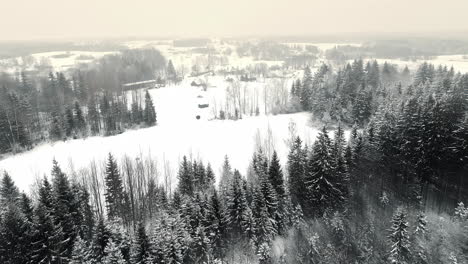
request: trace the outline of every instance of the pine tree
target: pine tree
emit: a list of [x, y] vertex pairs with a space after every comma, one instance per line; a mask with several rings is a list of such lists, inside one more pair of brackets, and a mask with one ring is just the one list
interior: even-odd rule
[[34, 215], [34, 211], [31, 200], [24, 192], [21, 195], [20, 201], [20, 205], [19, 206], [22, 212], [28, 221], [31, 223], [33, 222]]
[[256, 246], [259, 247], [263, 243], [269, 244], [277, 233], [275, 229], [276, 221], [269, 215], [268, 209], [267, 202], [262, 192], [259, 188], [255, 188], [253, 192], [252, 210], [253, 216], [255, 223], [255, 230], [256, 242], [257, 242]]
[[133, 123], [138, 125], [139, 124], [143, 121], [143, 112], [142, 112], [140, 104], [138, 102], [134, 101], [131, 105], [131, 111], [132, 121]]
[[98, 109], [96, 105], [95, 96], [96, 95], [91, 95], [88, 104], [88, 118], [90, 126], [91, 132], [94, 136], [100, 132], [101, 126], [100, 119], [100, 114]]
[[123, 217], [123, 213], [124, 194], [121, 176], [119, 171], [118, 166], [114, 158], [111, 153], [109, 153], [107, 162], [106, 166], [105, 183], [106, 188], [105, 197], [107, 209], [107, 214], [110, 219], [117, 217]]
[[392, 218], [392, 226], [390, 230], [389, 238], [391, 246], [390, 255], [390, 259], [391, 263], [401, 264], [410, 263], [410, 255], [411, 255], [409, 247], [410, 246], [408, 232], [408, 223], [406, 219], [406, 215], [404, 211], [399, 208]]
[[291, 147], [290, 151], [288, 155], [288, 163], [287, 163], [289, 175], [288, 181], [289, 185], [289, 192], [291, 196], [292, 203], [296, 204], [300, 203], [302, 206], [302, 202], [305, 201], [305, 193], [306, 189], [304, 184], [305, 164], [305, 156], [304, 151], [302, 147], [302, 141], [298, 136]]
[[152, 126], [156, 124], [156, 114], [152, 99], [148, 91], [146, 91], [145, 98], [145, 107], [143, 117], [144, 117], [144, 121], [148, 126]]
[[271, 264], [272, 262], [270, 254], [271, 254], [271, 249], [269, 244], [267, 243], [263, 243], [261, 244], [260, 244], [257, 255], [258, 255], [259, 260], [259, 264]]
[[344, 132], [340, 124], [335, 132], [332, 149], [332, 154], [334, 159], [335, 165], [335, 177], [338, 184], [341, 188], [344, 198], [346, 198], [348, 194], [348, 190], [347, 186], [349, 181], [349, 167], [347, 159], [347, 150], [346, 142]]
[[52, 119], [52, 122], [50, 132], [50, 138], [54, 140], [58, 140], [62, 139], [63, 135], [62, 125], [61, 124], [60, 119], [56, 116], [55, 115]]
[[52, 193], [52, 187], [50, 183], [47, 178], [48, 177], [44, 177], [42, 181], [42, 183], [39, 188], [39, 205], [42, 205], [47, 212], [53, 214], [53, 202], [54, 204]]
[[415, 242], [414, 249], [417, 251], [415, 256], [414, 257], [414, 262], [424, 264], [428, 263], [427, 256], [427, 250], [425, 246], [425, 242], [427, 230], [427, 221], [425, 216], [422, 212], [418, 214], [416, 223], [416, 227], [414, 231], [414, 235], [415, 239], [414, 244]]
[[100, 262], [105, 255], [105, 249], [107, 246], [111, 237], [111, 234], [106, 224], [102, 218], [100, 218], [96, 227], [92, 244], [92, 257], [97, 263], [101, 263]]
[[124, 258], [117, 244], [111, 239], [109, 239], [104, 251], [104, 256], [101, 263], [104, 264], [125, 264], [127, 263]]
[[194, 189], [193, 170], [192, 172], [191, 166], [186, 156], [184, 156], [179, 168], [178, 177], [179, 180], [178, 187], [180, 194], [185, 195], [189, 195], [189, 196], [193, 195]]
[[167, 67], [167, 76], [168, 80], [176, 81], [177, 77], [177, 75], [176, 71], [172, 62], [172, 60], [169, 60]]
[[331, 149], [331, 142], [328, 136], [328, 133], [324, 127], [314, 144], [312, 154], [309, 163], [309, 171], [305, 183], [307, 187], [309, 198], [308, 206], [305, 208], [306, 214], [311, 215], [322, 216], [327, 209], [338, 209], [340, 205], [345, 199], [343, 191], [345, 186], [341, 186], [341, 179], [337, 178], [335, 161]]
[[224, 211], [223, 209], [216, 190], [214, 189], [209, 201], [209, 205], [206, 217], [207, 226], [206, 231], [211, 244], [211, 248], [213, 249], [213, 256], [218, 259], [222, 258], [226, 249], [226, 245], [225, 240], [227, 235], [226, 224], [225, 219], [223, 215]]
[[193, 259], [193, 263], [209, 263], [212, 259], [212, 249], [210, 243], [210, 241], [206, 235], [203, 227], [197, 227], [197, 228], [194, 235], [191, 249], [190, 254], [192, 255], [190, 259]]
[[296, 82], [293, 81], [290, 92], [291, 96], [296, 96], [297, 91], [296, 90]]
[[282, 213], [278, 209], [279, 205], [278, 198], [277, 194], [270, 181], [267, 175], [260, 177], [259, 188], [265, 201], [265, 205], [267, 210], [268, 216], [271, 220], [276, 233], [278, 230], [278, 224], [282, 225], [283, 218]]
[[75, 184], [73, 186], [75, 194], [75, 207], [79, 213], [75, 215], [75, 224], [79, 223], [79, 226], [77, 226], [79, 235], [87, 242], [91, 241], [92, 239], [95, 222], [94, 215], [94, 210], [90, 202], [90, 195], [88, 191], [84, 186]]
[[278, 199], [280, 199], [284, 196], [285, 192], [285, 190], [283, 174], [279, 160], [276, 151], [274, 151], [271, 160], [269, 167], [268, 173], [269, 179], [278, 196]]
[[244, 189], [242, 185], [242, 177], [239, 172], [235, 170], [232, 181], [230, 182], [228, 191], [227, 191], [225, 199], [226, 207], [225, 214], [225, 218], [227, 223], [227, 227], [232, 240], [235, 241], [240, 238], [244, 232], [244, 227], [246, 222], [245, 213], [248, 207], [246, 196]]
[[356, 123], [362, 126], [363, 125], [368, 122], [368, 121], [372, 114], [372, 95], [366, 91], [362, 88], [361, 88], [358, 93], [354, 102], [352, 111], [353, 119]]
[[85, 133], [87, 130], [86, 124], [81, 107], [78, 101], [76, 101], [74, 105], [74, 114], [75, 126], [76, 130], [80, 132], [81, 134], [85, 134]]
[[73, 248], [70, 264], [90, 264], [92, 263], [90, 259], [91, 257], [91, 253], [85, 241], [78, 237], [75, 241]]
[[65, 114], [65, 128], [64, 126], [65, 133], [67, 137], [70, 137], [75, 128], [75, 122], [72, 109], [71, 108], [67, 108]]
[[18, 188], [15, 186], [14, 182], [8, 173], [5, 171], [1, 180], [0, 185], [0, 209], [2, 208], [6, 208], [10, 205], [17, 205], [19, 201], [20, 195]]
[[27, 263], [29, 259], [31, 247], [31, 243], [30, 236], [31, 236], [30, 223], [22, 213], [15, 202], [14, 202], [7, 205], [0, 217], [0, 263]]
[[33, 239], [32, 256], [32, 263], [60, 263], [66, 259], [66, 250], [64, 237], [61, 226], [54, 224], [54, 220], [49, 210], [43, 204], [39, 204], [35, 211], [35, 217], [34, 226], [36, 231]]
[[229, 160], [228, 156], [226, 155], [224, 159], [223, 168], [222, 166], [222, 171], [219, 183], [219, 188], [221, 195], [224, 195], [228, 189], [228, 187], [230, 184], [233, 175], [231, 166]]
[[307, 110], [306, 111], [310, 110], [311, 105], [312, 87], [312, 81], [313, 83], [312, 74], [309, 66], [305, 66], [307, 67], [304, 70], [304, 75], [302, 83], [301, 91], [300, 96], [300, 100], [303, 110]]
[[135, 245], [135, 252], [133, 256], [133, 259], [134, 263], [139, 263], [143, 264], [150, 255], [150, 249], [151, 245], [150, 244], [149, 237], [147, 236], [145, 227], [143, 223], [144, 222], [139, 222], [137, 230]]
[[213, 171], [210, 163], [208, 163], [205, 172], [206, 170], [206, 174], [204, 186], [205, 189], [210, 189], [208, 188], [213, 187], [216, 179], [215, 180], [215, 175]]
[[72, 249], [77, 233], [76, 231], [77, 227], [75, 226], [74, 217], [79, 213], [78, 208], [74, 207], [75, 202], [67, 176], [63, 173], [55, 159], [53, 161], [52, 177], [53, 181], [53, 198], [54, 218], [55, 224], [61, 226], [63, 235], [64, 243], [62, 251], [63, 251], [66, 257], [71, 257]]

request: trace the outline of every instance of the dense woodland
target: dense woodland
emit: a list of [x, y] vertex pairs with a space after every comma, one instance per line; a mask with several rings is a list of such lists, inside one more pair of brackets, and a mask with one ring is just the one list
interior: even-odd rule
[[[167, 178], [160, 180], [152, 159], [124, 157], [120, 160], [109, 154], [103, 173], [93, 163], [86, 172], [65, 174], [55, 160], [49, 177], [44, 177], [30, 193], [19, 192], [8, 172], [4, 172], [0, 185], [0, 263], [299, 263], [468, 263], [468, 192], [466, 176], [468, 172], [468, 75], [425, 63], [413, 74], [406, 68], [400, 71], [391, 65], [356, 60], [334, 71], [329, 65], [322, 65], [313, 75], [307, 66], [302, 78], [293, 83], [287, 111], [311, 111], [314, 122], [324, 127], [312, 145], [305, 144], [291, 129], [290, 148], [285, 168], [275, 152], [269, 157], [260, 145], [252, 157], [247, 173], [232, 168], [227, 155], [220, 174], [205, 161], [184, 157], [179, 165], [177, 187], [173, 191]], [[59, 139], [90, 134], [115, 133], [133, 124], [155, 125], [156, 117], [151, 97], [146, 93], [145, 106], [135, 105], [128, 109], [124, 98], [110, 88], [97, 91], [91, 80], [90, 75], [107, 73], [111, 76], [127, 76], [124, 81], [132, 81], [131, 73], [121, 75], [116, 71], [106, 71], [102, 66], [94, 71], [77, 72], [71, 80], [58, 72], [41, 81], [42, 89], [35, 89], [25, 74], [13, 81], [15, 88], [3, 88], [1, 95], [0, 128], [2, 152], [28, 147], [45, 135], [42, 120], [48, 120], [49, 137]], [[166, 63], [149, 66], [142, 60], [133, 65], [147, 65], [152, 71]], [[347, 127], [351, 127], [349, 137], [344, 136]], [[118, 56], [110, 60], [126, 61]]]

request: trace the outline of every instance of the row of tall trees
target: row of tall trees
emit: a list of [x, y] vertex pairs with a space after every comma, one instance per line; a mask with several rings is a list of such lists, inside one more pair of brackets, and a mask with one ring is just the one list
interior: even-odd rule
[[[82, 81], [76, 81], [72, 82], [61, 73], [49, 74], [49, 78], [44, 84], [43, 91], [38, 91], [31, 87], [25, 74], [21, 74], [22, 80], [18, 85], [21, 90], [9, 89], [4, 85], [0, 92], [0, 153], [15, 152], [33, 147], [37, 143], [44, 140], [59, 140], [71, 138], [85, 137], [89, 135], [106, 135], [118, 133], [132, 126], [139, 125], [152, 126], [156, 124], [156, 114], [154, 105], [150, 94], [147, 90], [143, 102], [134, 100], [129, 109], [125, 93], [120, 95], [109, 93], [92, 93], [83, 87]], [[76, 80], [81, 80], [80, 74]]]

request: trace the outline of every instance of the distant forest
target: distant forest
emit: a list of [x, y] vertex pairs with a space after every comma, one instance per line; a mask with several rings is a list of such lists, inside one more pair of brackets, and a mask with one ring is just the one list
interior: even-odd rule
[[106, 41], [100, 42], [93, 44], [82, 44], [71, 42], [40, 42], [32, 41], [28, 42], [20, 41], [0, 41], [0, 59], [12, 58], [17, 57], [25, 56], [36, 53], [48, 52], [57, 51], [57, 50], [66, 52], [67, 51], [113, 51], [124, 50], [125, 47], [110, 41]]

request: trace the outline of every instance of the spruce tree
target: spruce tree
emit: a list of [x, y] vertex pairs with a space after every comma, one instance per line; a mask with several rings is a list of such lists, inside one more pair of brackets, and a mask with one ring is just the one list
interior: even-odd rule
[[48, 212], [53, 214], [53, 205], [54, 201], [53, 200], [52, 187], [50, 183], [47, 178], [48, 177], [44, 177], [41, 184], [39, 188], [39, 205], [42, 205]]
[[173, 60], [169, 60], [167, 67], [167, 76], [168, 80], [174, 81], [175, 82], [177, 78], [177, 74], [173, 64], [172, 61]]
[[300, 100], [302, 107], [302, 109], [307, 111], [310, 110], [311, 105], [312, 87], [312, 81], [313, 83], [312, 74], [309, 66], [306, 66], [304, 70], [304, 75], [302, 83], [301, 91], [300, 96]]
[[184, 156], [179, 168], [178, 177], [179, 181], [178, 186], [179, 193], [183, 195], [189, 195], [189, 196], [193, 195], [194, 190], [194, 186], [193, 171], [191, 168], [190, 162], [188, 161], [186, 156]]
[[276, 151], [274, 151], [271, 160], [268, 171], [268, 176], [270, 181], [278, 196], [278, 199], [280, 199], [284, 196], [285, 192], [284, 180], [283, 175], [282, 169]]
[[224, 195], [228, 189], [233, 175], [231, 166], [227, 155], [225, 155], [222, 171], [219, 183], [218, 185], [221, 195]]
[[135, 244], [135, 251], [133, 257], [134, 264], [135, 263], [139, 263], [143, 264], [150, 256], [150, 247], [151, 247], [150, 243], [149, 238], [146, 233], [146, 230], [144, 224], [140, 221], [138, 225]]
[[12, 203], [7, 205], [0, 217], [0, 263], [26, 263], [29, 261], [31, 246], [31, 240], [30, 238], [31, 234], [30, 223], [15, 203]]
[[283, 216], [279, 209], [278, 211], [279, 205], [278, 198], [277, 194], [270, 181], [266, 174], [260, 178], [259, 187], [261, 193], [265, 201], [265, 206], [267, 210], [268, 215], [276, 233], [278, 230], [278, 223], [282, 226]]
[[204, 186], [205, 189], [210, 189], [208, 188], [214, 187], [215, 179], [216, 181], [215, 175], [213, 171], [210, 163], [208, 163], [205, 172], [206, 170], [206, 174]]
[[34, 214], [34, 210], [31, 199], [23, 192], [21, 195], [19, 206], [22, 212], [28, 221], [32, 223], [33, 222]]
[[267, 202], [260, 188], [255, 188], [253, 192], [252, 210], [253, 216], [255, 222], [255, 226], [256, 246], [259, 247], [263, 243], [269, 244], [277, 233], [275, 227], [276, 223], [274, 219], [269, 215], [268, 209]]
[[192, 248], [191, 246], [190, 254], [193, 256], [189, 257], [193, 260], [193, 263], [208, 263], [213, 260], [212, 259], [212, 249], [210, 243], [210, 241], [205, 233], [205, 231], [203, 227], [197, 227], [197, 228], [193, 237]]
[[100, 262], [105, 255], [105, 248], [106, 248], [111, 237], [111, 234], [107, 226], [102, 217], [98, 219], [98, 223], [95, 230], [92, 245], [92, 258], [98, 263]]
[[67, 108], [65, 114], [65, 125], [64, 130], [67, 137], [70, 137], [75, 128], [75, 122], [72, 109], [71, 108]]
[[76, 130], [80, 132], [81, 134], [85, 134], [85, 133], [87, 130], [86, 124], [83, 113], [81, 109], [81, 107], [78, 101], [76, 101], [74, 105], [74, 114], [75, 126]]
[[389, 241], [391, 246], [390, 253], [390, 259], [391, 263], [399, 264], [403, 264], [410, 263], [410, 256], [411, 254], [410, 249], [410, 245], [408, 231], [408, 223], [406, 219], [406, 213], [399, 208], [392, 218], [392, 225], [390, 230]]
[[127, 263], [124, 258], [120, 249], [116, 243], [111, 239], [109, 239], [104, 251], [104, 256], [101, 263], [104, 264], [125, 264]]
[[215, 258], [220, 259], [223, 257], [226, 249], [226, 242], [227, 230], [225, 218], [223, 214], [224, 212], [216, 190], [214, 190], [210, 198], [206, 218], [207, 226], [206, 231], [211, 243], [212, 253]]
[[323, 128], [314, 144], [312, 154], [309, 163], [309, 170], [305, 183], [307, 187], [309, 199], [308, 205], [305, 209], [306, 214], [311, 215], [322, 216], [327, 209], [338, 209], [340, 205], [345, 199], [343, 191], [345, 186], [341, 185], [341, 179], [337, 178], [336, 171], [336, 164], [331, 149], [331, 141], [325, 128]]
[[245, 217], [245, 213], [248, 207], [246, 196], [244, 189], [242, 185], [242, 177], [239, 172], [235, 170], [232, 181], [230, 182], [228, 191], [225, 196], [226, 209], [225, 212], [225, 218], [227, 223], [227, 227], [229, 231], [232, 241], [234, 241], [242, 237], [242, 234], [244, 234], [244, 228], [247, 220]]
[[19, 201], [20, 195], [19, 191], [14, 182], [9, 174], [5, 171], [1, 180], [0, 185], [0, 209], [2, 208], [6, 208], [10, 205], [17, 205]]
[[68, 178], [61, 170], [55, 159], [53, 161], [52, 177], [53, 181], [53, 203], [55, 224], [61, 226], [65, 243], [62, 250], [65, 254], [66, 257], [71, 257], [72, 249], [77, 234], [76, 230], [79, 228], [75, 224], [74, 217], [79, 213], [78, 208], [74, 207], [75, 202], [75, 198], [72, 193]]
[[76, 205], [79, 212], [75, 218], [79, 217], [79, 220], [75, 220], [75, 223], [80, 223], [80, 226], [78, 226], [78, 230], [80, 237], [84, 239], [87, 242], [91, 241], [92, 239], [95, 222], [93, 206], [90, 203], [90, 195], [88, 191], [84, 186], [80, 185], [74, 184]]
[[63, 131], [61, 123], [59, 117], [55, 116], [53, 116], [51, 126], [50, 133], [49, 137], [54, 140], [58, 140], [62, 139], [63, 135]]
[[105, 194], [105, 198], [107, 209], [107, 214], [110, 219], [118, 217], [123, 217], [123, 213], [124, 194], [121, 176], [118, 167], [117, 163], [111, 153], [109, 153], [107, 162], [106, 166], [105, 181], [105, 188], [106, 186]]
[[152, 126], [156, 124], [156, 114], [155, 110], [151, 96], [148, 91], [146, 91], [145, 96], [145, 107], [143, 117], [144, 117], [144, 121], [148, 126]]
[[65, 240], [60, 224], [54, 224], [54, 218], [44, 204], [39, 204], [35, 211], [35, 216], [34, 226], [36, 231], [32, 241], [33, 246], [32, 261], [34, 263], [60, 263], [67, 259], [67, 249], [65, 246], [67, 241]]
[[288, 155], [288, 161], [287, 163], [289, 175], [288, 182], [289, 187], [289, 191], [291, 198], [293, 204], [301, 204], [305, 201], [306, 189], [304, 184], [305, 170], [305, 156], [304, 151], [302, 147], [302, 143], [301, 138], [297, 137], [291, 147], [290, 151]]
[[414, 251], [415, 249], [416, 253], [414, 256], [414, 261], [417, 263], [424, 264], [428, 263], [427, 254], [426, 242], [427, 234], [427, 220], [424, 214], [422, 212], [418, 214], [416, 222], [416, 227], [413, 234], [414, 238]]
[[84, 240], [79, 237], [75, 240], [75, 242], [73, 248], [70, 264], [91, 264], [91, 252], [88, 246]]
[[96, 105], [95, 96], [96, 95], [91, 95], [88, 104], [88, 120], [92, 134], [95, 135], [99, 133], [101, 128], [101, 124], [100, 120], [101, 120], [99, 111]]

